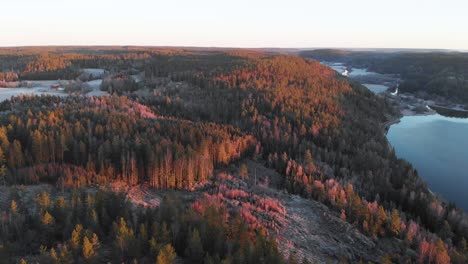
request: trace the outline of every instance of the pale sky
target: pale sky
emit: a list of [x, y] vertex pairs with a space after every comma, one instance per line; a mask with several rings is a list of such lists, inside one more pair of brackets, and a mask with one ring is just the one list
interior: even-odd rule
[[372, 48], [427, 48], [468, 49], [468, 0], [331, 0], [288, 0], [284, 1], [268, 0], [164, 0], [82, 0], [78, 1], [56, 0], [0, 0], [0, 46], [49, 45], [121, 45], [235, 47], [339, 47]]

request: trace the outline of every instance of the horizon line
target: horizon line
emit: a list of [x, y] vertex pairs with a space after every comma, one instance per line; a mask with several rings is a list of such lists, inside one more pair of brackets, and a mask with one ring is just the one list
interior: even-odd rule
[[468, 52], [468, 48], [466, 49], [448, 48], [416, 48], [394, 47], [358, 47], [328, 46], [306, 47], [280, 47], [270, 46], [254, 47], [232, 46], [214, 46], [172, 45], [141, 45], [109, 44], [92, 44], [88, 45], [82, 44], [75, 44], [69, 45], [65, 44], [51, 44], [49, 45], [21, 45], [15, 46], [5, 45], [7, 46], [0, 45], [0, 49], [13, 48], [29, 48], [52, 47], [125, 47], [158, 48], [194, 48], [217, 49], [239, 49], [262, 50], [268, 49], [297, 50], [304, 50], [327, 49], [350, 50], [408, 50], [431, 51], [449, 51]]

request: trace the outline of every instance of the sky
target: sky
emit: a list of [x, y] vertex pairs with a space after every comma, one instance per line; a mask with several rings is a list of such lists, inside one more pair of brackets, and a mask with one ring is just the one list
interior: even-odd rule
[[54, 0], [0, 0], [0, 46], [67, 45], [122, 45], [167, 46], [240, 47], [272, 47], [295, 48], [331, 47], [352, 48], [424, 48], [468, 50], [468, 1], [462, 0], [291, 0], [282, 1], [270, 0], [164, 0], [82, 0], [78, 1]]

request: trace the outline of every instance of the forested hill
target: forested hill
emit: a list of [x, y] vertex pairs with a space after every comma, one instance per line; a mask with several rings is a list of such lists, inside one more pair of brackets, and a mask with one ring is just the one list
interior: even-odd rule
[[299, 52], [301, 57], [313, 58], [321, 61], [340, 62], [344, 62], [351, 66], [366, 68], [370, 71], [381, 73], [394, 74], [398, 74], [402, 80], [400, 87], [401, 91], [414, 93], [421, 92], [431, 95], [435, 95], [450, 99], [454, 102], [468, 104], [468, 82], [466, 81], [468, 77], [468, 54], [459, 52], [417, 52], [413, 51], [395, 52], [365, 52], [334, 50], [316, 50]]
[[[171, 98], [172, 90], [165, 90], [158, 101], [155, 97], [150, 104], [169, 115], [176, 115], [195, 120], [205, 119], [234, 124], [251, 133], [261, 142], [262, 156], [273, 168], [286, 175], [280, 187], [325, 202], [344, 212], [348, 220], [359, 226], [371, 236], [392, 235], [400, 236], [409, 231], [412, 243], [412, 232], [422, 226], [448, 239], [449, 244], [458, 244], [467, 233], [463, 212], [443, 204], [429, 193], [426, 187], [410, 164], [397, 158], [391, 150], [381, 129], [381, 125], [390, 115], [397, 115], [384, 100], [376, 97], [360, 85], [347, 83], [336, 78], [329, 69], [313, 61], [308, 61], [290, 56], [265, 56], [254, 60], [241, 67], [218, 67], [208, 72], [187, 73], [188, 69], [183, 69], [169, 76], [176, 81], [186, 81], [203, 88], [188, 91], [180, 90]], [[391, 231], [391, 225], [381, 225], [388, 219], [405, 224]], [[426, 241], [438, 242], [432, 235], [418, 233], [420, 242]], [[388, 212], [388, 218], [378, 214], [379, 208]], [[335, 179], [339, 184], [331, 184], [328, 179]], [[162, 103], [164, 98], [169, 98], [171, 103]], [[160, 66], [160, 61], [156, 59], [152, 64]], [[215, 104], [206, 105], [206, 100]], [[149, 71], [146, 75], [158, 73]], [[422, 244], [415, 243], [416, 249]], [[207, 58], [199, 58], [201, 63]], [[354, 197], [357, 193], [360, 198]]]
[[[54, 97], [22, 96], [0, 103], [0, 152], [3, 181], [7, 184], [24, 184], [51, 183], [64, 189], [124, 182], [131, 186], [147, 185], [155, 189], [180, 189], [202, 192], [209, 179], [216, 187], [208, 194], [208, 204], [223, 215], [220, 203], [226, 195], [238, 199], [250, 197], [245, 191], [218, 186], [214, 172], [247, 159], [274, 169], [281, 176], [277, 179], [266, 179], [266, 185], [322, 203], [375, 241], [394, 241], [397, 246], [382, 259], [395, 262], [416, 261], [437, 263], [464, 262], [466, 258], [467, 219], [463, 212], [452, 205], [445, 204], [432, 195], [410, 164], [397, 158], [388, 145], [381, 125], [397, 114], [390, 105], [361, 86], [340, 77], [332, 70], [315, 61], [293, 56], [244, 50], [154, 49], [131, 51], [90, 49], [77, 51], [82, 59], [77, 59], [62, 49], [53, 54], [65, 62], [65, 69], [76, 70], [96, 64], [115, 72], [100, 86], [114, 95], [107, 97]], [[137, 224], [153, 221], [173, 225], [171, 240], [159, 229], [151, 234], [155, 240], [163, 238], [164, 244], [153, 247], [145, 242], [135, 251], [125, 250], [122, 245], [113, 247], [115, 259], [129, 261], [134, 258], [145, 260], [144, 252], [175, 254], [180, 258], [189, 259], [192, 255], [186, 239], [201, 240], [203, 247], [196, 250], [197, 263], [219, 260], [232, 261], [235, 254], [242, 254], [241, 263], [267, 263], [266, 259], [281, 262], [276, 244], [263, 237], [269, 232], [259, 232], [252, 209], [237, 201], [239, 218], [251, 224], [233, 231], [226, 226], [214, 225], [211, 211], [200, 210], [198, 202], [193, 204], [194, 210], [170, 212], [197, 227], [197, 231], [176, 228], [180, 223], [164, 216], [164, 212], [142, 214], [131, 224], [119, 219], [120, 215], [105, 216], [100, 212], [96, 217], [103, 223], [115, 223], [114, 231], [99, 232], [98, 227], [75, 219], [79, 214], [69, 214], [73, 220], [89, 229], [89, 240], [94, 232], [106, 237], [101, 252], [121, 229], [121, 237], [148, 236], [147, 224], [142, 232]], [[2, 229], [0, 238], [7, 251], [16, 256], [39, 253], [39, 247], [15, 248], [18, 231], [13, 222], [2, 220], [6, 228]], [[70, 235], [51, 228], [54, 239], [48, 241], [46, 252], [63, 242], [71, 248]], [[127, 85], [128, 71], [142, 71], [145, 77], [142, 83]], [[46, 206], [40, 212], [58, 219], [60, 211]], [[210, 235], [227, 241], [226, 247], [218, 248], [211, 243]], [[277, 202], [272, 202], [267, 208], [285, 214]], [[30, 223], [29, 227], [42, 234], [41, 224]], [[78, 250], [72, 250], [75, 260], [84, 260]], [[36, 74], [59, 74], [61, 70], [52, 70]], [[46, 242], [34, 240], [27, 245], [39, 245]], [[238, 218], [230, 217], [224, 223], [237, 222]], [[113, 206], [101, 201], [97, 208]], [[262, 256], [252, 253], [254, 247], [262, 252]], [[212, 234], [206, 227], [211, 225], [216, 227]], [[162, 246], [167, 244], [172, 246], [165, 253]], [[11, 207], [3, 209], [9, 214], [13, 214]], [[256, 179], [244, 184], [257, 185]], [[137, 58], [134, 52], [147, 54]], [[230, 231], [243, 237], [230, 236]], [[246, 177], [245, 171], [239, 175]]]

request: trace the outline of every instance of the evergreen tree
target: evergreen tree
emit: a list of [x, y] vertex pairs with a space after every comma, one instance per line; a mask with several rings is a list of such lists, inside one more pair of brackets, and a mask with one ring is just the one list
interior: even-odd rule
[[81, 239], [83, 227], [79, 224], [77, 224], [72, 232], [72, 234], [70, 240], [70, 244], [71, 246], [75, 251], [78, 250], [81, 244]]
[[466, 254], [468, 251], [468, 245], [466, 239], [463, 237], [460, 241], [458, 245], [458, 250], [459, 248], [460, 252]]
[[12, 200], [10, 206], [10, 210], [13, 215], [15, 215], [17, 213], [18, 209], [17, 204], [15, 200]]
[[176, 254], [174, 249], [170, 244], [166, 244], [160, 251], [157, 257], [157, 264], [172, 264], [174, 263], [176, 258]]
[[391, 214], [390, 221], [390, 230], [392, 233], [393, 234], [397, 236], [400, 234], [401, 224], [401, 220], [397, 210], [395, 209], [394, 209]]
[[248, 173], [248, 169], [245, 163], [242, 163], [240, 169], [240, 175], [242, 179], [247, 179], [249, 177]]
[[46, 211], [43, 216], [41, 221], [42, 221], [43, 226], [44, 225], [50, 225], [54, 223], [54, 221], [55, 221], [53, 216], [47, 211]]
[[202, 263], [204, 255], [203, 252], [203, 248], [198, 229], [195, 228], [191, 233], [189, 236], [187, 243], [187, 247], [185, 251], [185, 256], [193, 263]]
[[84, 236], [83, 241], [82, 256], [83, 254], [84, 259], [88, 260], [94, 257], [95, 253], [93, 244], [90, 242], [87, 236]]
[[293, 252], [290, 252], [287, 263], [290, 264], [299, 264], [299, 260], [298, 259], [297, 254], [294, 250]]
[[3, 152], [2, 148], [0, 148], [0, 183], [4, 185], [6, 185], [6, 176], [7, 172], [5, 156]]
[[57, 254], [56, 250], [53, 248], [51, 248], [50, 253], [49, 253], [54, 263], [59, 263], [60, 259], [58, 255]]

